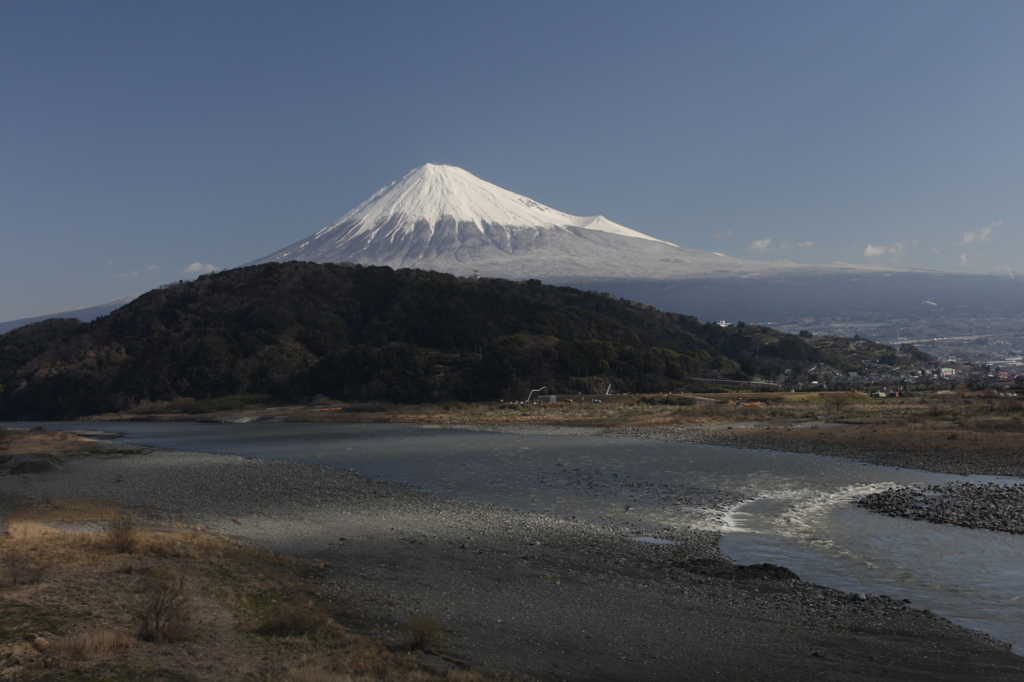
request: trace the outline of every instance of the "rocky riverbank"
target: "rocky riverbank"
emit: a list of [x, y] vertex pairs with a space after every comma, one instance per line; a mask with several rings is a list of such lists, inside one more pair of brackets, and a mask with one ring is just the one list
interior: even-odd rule
[[321, 466], [196, 453], [154, 450], [145, 453], [69, 458], [63, 471], [0, 477], [0, 497], [74, 497], [111, 500], [154, 516], [187, 518], [264, 548], [299, 557], [318, 567], [319, 580], [337, 596], [337, 611], [386, 637], [413, 615], [424, 614], [446, 624], [450, 634], [449, 656], [488, 668], [549, 680], [615, 680], [750, 679], [768, 680], [959, 679], [1016, 680], [1024, 676], [1024, 661], [999, 642], [883, 596], [848, 594], [802, 582], [778, 566], [739, 567], [718, 552], [715, 533], [682, 530], [664, 538], [674, 543], [639, 542], [622, 528], [592, 525], [576, 519], [456, 501], [366, 479], [352, 472]]
[[1024, 534], [1024, 485], [979, 484], [968, 482], [957, 482], [944, 485], [935, 485], [924, 487], [900, 487], [874, 493], [857, 500], [857, 505], [875, 512], [897, 517], [1019, 534]]

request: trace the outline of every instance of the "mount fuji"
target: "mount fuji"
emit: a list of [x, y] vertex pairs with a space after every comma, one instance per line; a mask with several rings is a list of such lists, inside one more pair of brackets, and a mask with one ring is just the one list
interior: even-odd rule
[[681, 247], [618, 224], [602, 216], [582, 217], [567, 214], [496, 186], [454, 166], [426, 164], [379, 191], [331, 225], [310, 236], [250, 264], [296, 260], [324, 263], [354, 263], [440, 271], [458, 275], [519, 279], [538, 278], [545, 282], [601, 291], [703, 319], [760, 320], [775, 324], [806, 325], [808, 317], [874, 321], [891, 318], [936, 319], [985, 306], [1004, 311], [1024, 310], [1020, 280], [910, 268], [844, 264], [801, 265], [786, 260], [764, 261], [735, 258], [719, 253]]
[[538, 277], [548, 281], [671, 279], [831, 271], [876, 270], [843, 265], [803, 266], [787, 261], [756, 261], [730, 257], [723, 254], [679, 247], [610, 221], [603, 216], [581, 217], [564, 213], [483, 180], [456, 166], [426, 164], [375, 194], [334, 223], [301, 240], [250, 264], [278, 261], [346, 262], [436, 270], [464, 276], [478, 275], [518, 279]]
[[[1024, 282], [1021, 278], [972, 275], [909, 268], [844, 264], [800, 265], [786, 260], [758, 261], [677, 246], [597, 216], [573, 216], [496, 186], [454, 166], [426, 164], [379, 191], [334, 223], [285, 248], [247, 264], [300, 260], [321, 263], [353, 263], [439, 271], [459, 275], [519, 279], [538, 278], [549, 284], [563, 284], [600, 291], [704, 319], [744, 319], [808, 327], [808, 317], [856, 320], [947, 318], [973, 311], [1016, 319], [1024, 315]], [[120, 301], [90, 309], [0, 323], [0, 333], [31, 322], [57, 317], [75, 317], [86, 320], [105, 314], [127, 301]]]

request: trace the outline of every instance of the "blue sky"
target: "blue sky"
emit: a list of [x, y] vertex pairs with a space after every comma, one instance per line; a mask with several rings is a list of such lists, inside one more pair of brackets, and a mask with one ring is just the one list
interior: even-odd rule
[[1024, 270], [1024, 40], [1024, 2], [820, 2], [372, 2], [64, 2], [4, 0], [0, 13], [0, 321], [98, 304], [216, 267], [233, 267], [267, 254], [329, 224], [378, 189], [426, 162], [447, 163], [570, 214], [597, 215], [680, 245], [758, 259], [891, 264], [969, 272]]

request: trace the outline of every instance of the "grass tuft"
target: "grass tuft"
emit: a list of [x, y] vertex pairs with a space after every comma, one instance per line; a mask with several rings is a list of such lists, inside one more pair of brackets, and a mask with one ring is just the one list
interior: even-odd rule
[[116, 551], [121, 554], [133, 552], [136, 548], [138, 543], [138, 539], [134, 519], [130, 516], [124, 516], [113, 520], [109, 523], [108, 532], [113, 546]]
[[90, 661], [107, 657], [115, 653], [130, 647], [132, 643], [131, 639], [123, 633], [111, 630], [99, 630], [79, 634], [68, 637], [60, 641], [57, 647], [58, 654], [70, 659], [78, 661]]

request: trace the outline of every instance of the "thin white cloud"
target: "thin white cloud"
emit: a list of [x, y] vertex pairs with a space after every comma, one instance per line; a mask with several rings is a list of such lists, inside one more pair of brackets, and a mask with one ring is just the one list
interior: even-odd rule
[[904, 255], [908, 245], [918, 245], [918, 240], [903, 241], [890, 245], [879, 245], [877, 246], [869, 244], [866, 248], [864, 254], [865, 257], [879, 257], [887, 254], [891, 254], [897, 257]]
[[810, 247], [816, 245], [816, 241], [804, 241], [806, 242], [801, 242], [796, 245], [799, 247]]
[[959, 261], [959, 265], [962, 267], [970, 267], [976, 264], [970, 261], [965, 253], [961, 253]]
[[186, 267], [183, 271], [184, 274], [205, 274], [214, 272], [219, 270], [222, 268], [209, 264], [205, 264], [201, 262], [194, 262]]
[[990, 237], [994, 235], [1002, 224], [1002, 220], [998, 220], [986, 226], [970, 231], [965, 232], [960, 240], [959, 245], [963, 246], [975, 242], [982, 243], [988, 241]]
[[152, 273], [158, 272], [160, 270], [160, 266], [156, 265], [151, 265], [147, 266], [146, 271]]
[[134, 270], [128, 272], [122, 273], [118, 273], [116, 276], [123, 278], [133, 278], [138, 277], [140, 273], [139, 270]]
[[713, 235], [713, 238], [716, 240], [731, 238], [733, 234], [733, 232], [731, 229], [724, 232], [718, 232]]
[[767, 239], [757, 240], [749, 244], [747, 248], [750, 251], [756, 253], [762, 253], [768, 250], [772, 240], [768, 237]]

